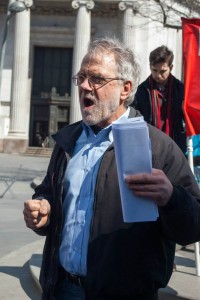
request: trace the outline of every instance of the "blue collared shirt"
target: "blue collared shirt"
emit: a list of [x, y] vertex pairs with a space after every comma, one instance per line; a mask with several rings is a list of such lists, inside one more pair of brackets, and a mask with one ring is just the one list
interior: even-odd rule
[[[73, 155], [68, 164], [64, 178], [64, 200], [63, 211], [64, 223], [62, 235], [62, 241], [59, 253], [60, 264], [69, 272], [73, 274], [86, 275], [87, 269], [87, 255], [90, 227], [93, 211], [94, 195], [96, 180], [100, 163], [103, 155], [106, 150], [111, 144], [113, 140], [111, 125], [103, 129], [96, 135], [89, 126], [83, 124], [83, 131], [76, 144]], [[127, 118], [129, 114], [129, 109], [121, 117]]]

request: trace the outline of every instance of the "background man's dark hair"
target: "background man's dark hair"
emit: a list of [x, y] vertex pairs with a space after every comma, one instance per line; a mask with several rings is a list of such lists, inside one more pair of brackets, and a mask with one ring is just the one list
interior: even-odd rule
[[167, 46], [162, 45], [162, 46], [159, 47], [155, 49], [151, 52], [150, 51], [149, 59], [150, 65], [154, 65], [160, 63], [167, 63], [169, 67], [170, 66], [171, 66], [173, 62], [174, 56], [173, 52], [170, 50], [169, 50]]

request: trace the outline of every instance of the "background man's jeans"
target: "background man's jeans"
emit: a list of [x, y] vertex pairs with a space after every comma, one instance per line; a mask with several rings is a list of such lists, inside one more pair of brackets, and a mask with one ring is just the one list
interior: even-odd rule
[[56, 287], [55, 293], [54, 294], [55, 300], [85, 300], [84, 289], [83, 289], [76, 285], [70, 282], [66, 279], [63, 279]]

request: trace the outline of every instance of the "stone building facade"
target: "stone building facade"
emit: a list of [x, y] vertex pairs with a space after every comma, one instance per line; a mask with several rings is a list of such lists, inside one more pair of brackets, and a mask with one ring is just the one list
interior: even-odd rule
[[[81, 60], [85, 53], [90, 39], [95, 37], [110, 36], [115, 36], [134, 49], [140, 61], [142, 69], [141, 82], [149, 75], [149, 65], [148, 60], [149, 52], [158, 46], [164, 44], [174, 51], [175, 58], [173, 74], [181, 80], [182, 60], [182, 35], [181, 30], [163, 28], [162, 24], [152, 21], [137, 14], [137, 1], [99, 0], [33, 0], [33, 5], [22, 12], [14, 13], [7, 23], [7, 34], [5, 44], [5, 54], [0, 56], [3, 63], [1, 72], [0, 95], [0, 152], [13, 153], [24, 153], [28, 147], [41, 147], [48, 139], [50, 147], [54, 145], [50, 135], [64, 125], [81, 119], [78, 98], [77, 88], [71, 84], [71, 77], [78, 71]], [[3, 40], [4, 27], [7, 19], [8, 0], [1, 0], [0, 7], [0, 41]]]

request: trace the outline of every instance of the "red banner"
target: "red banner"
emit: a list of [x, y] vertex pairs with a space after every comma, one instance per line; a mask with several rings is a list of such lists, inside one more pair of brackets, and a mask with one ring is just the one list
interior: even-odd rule
[[183, 53], [184, 75], [184, 111], [186, 127], [186, 133], [188, 137], [193, 135], [200, 134], [200, 19], [190, 19], [182, 18], [183, 45]]

